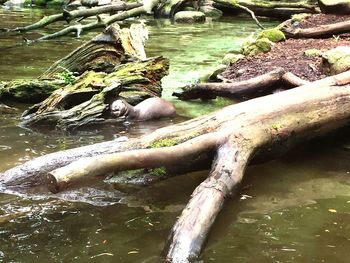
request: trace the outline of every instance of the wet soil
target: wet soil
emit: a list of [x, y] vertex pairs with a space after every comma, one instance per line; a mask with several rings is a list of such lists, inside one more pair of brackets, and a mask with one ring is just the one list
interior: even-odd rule
[[222, 75], [226, 79], [238, 81], [244, 80], [264, 74], [273, 70], [279, 67], [283, 67], [286, 71], [290, 71], [299, 77], [306, 80], [313, 81], [325, 77], [326, 75], [322, 68], [322, 57], [309, 57], [304, 55], [305, 50], [316, 49], [325, 51], [338, 46], [350, 45], [350, 40], [346, 39], [339, 39], [331, 38], [329, 39], [289, 39], [283, 42], [277, 43], [273, 46], [270, 52], [258, 55], [254, 57], [248, 57], [241, 60], [230, 66]]

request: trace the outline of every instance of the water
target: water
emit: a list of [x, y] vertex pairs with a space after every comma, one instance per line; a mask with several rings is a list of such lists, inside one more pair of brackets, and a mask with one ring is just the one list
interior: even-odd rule
[[[249, 168], [239, 194], [228, 202], [215, 225], [203, 254], [204, 262], [346, 262], [350, 245], [350, 186], [349, 139], [345, 136], [332, 137], [305, 145], [277, 161]], [[85, 188], [66, 192], [61, 198], [32, 194], [31, 198], [5, 194], [0, 194], [0, 261], [7, 262], [158, 262], [167, 236], [177, 217], [181, 212], [194, 188], [205, 178], [207, 172], [198, 172], [169, 179], [147, 187], [136, 187], [126, 186], [116, 189], [110, 186], [100, 185], [96, 188]], [[178, 87], [195, 81], [215, 67], [225, 52], [237, 49], [245, 36], [256, 30], [256, 26], [249, 21], [226, 18], [218, 22], [214, 21], [201, 25], [173, 25], [166, 21], [147, 21], [151, 36], [147, 46], [148, 56], [161, 54], [171, 59], [170, 75], [163, 80], [164, 96], [173, 101], [183, 117], [170, 121], [160, 121], [143, 124], [132, 123], [128, 126], [116, 126], [84, 131], [76, 134], [67, 134], [58, 131], [36, 132], [17, 127], [20, 112], [3, 116], [0, 120], [0, 172], [32, 158], [47, 153], [125, 136], [134, 137], [148, 133], [157, 128], [214, 110], [230, 102], [224, 99], [203, 104], [199, 102], [179, 102], [170, 96]], [[31, 78], [38, 75], [53, 62], [95, 34], [91, 33], [80, 38], [67, 38], [30, 45], [23, 44], [22, 36], [15, 35], [9, 36], [0, 35], [0, 81], [18, 78]], [[26, 24], [37, 20], [43, 13], [39, 10], [10, 11], [0, 10], [0, 27], [6, 27], [7, 23]], [[37, 38], [39, 33], [27, 33], [26, 38]], [[14, 105], [22, 111], [27, 105]]]

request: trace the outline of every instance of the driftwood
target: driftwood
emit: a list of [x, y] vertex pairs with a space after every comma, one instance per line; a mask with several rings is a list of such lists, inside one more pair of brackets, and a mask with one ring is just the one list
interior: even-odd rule
[[302, 29], [298, 28], [293, 28], [293, 26], [288, 23], [282, 23], [285, 25], [281, 29], [285, 34], [287, 38], [323, 38], [330, 37], [334, 35], [350, 32], [350, 21], [346, 21], [342, 22], [319, 26], [311, 28]]
[[290, 72], [285, 72], [284, 68], [278, 68], [268, 73], [247, 80], [235, 82], [213, 83], [205, 83], [193, 84], [189, 86], [184, 87], [182, 92], [176, 92], [172, 94], [182, 100], [189, 100], [201, 98], [202, 99], [214, 99], [218, 96], [227, 97], [240, 97], [253, 94], [257, 97], [260, 91], [266, 92], [270, 91], [283, 81], [285, 83], [293, 87], [300, 86], [309, 83]]
[[[293, 89], [226, 107], [216, 112], [179, 124], [160, 129], [148, 135], [120, 143], [108, 142], [43, 156], [7, 171], [0, 176], [4, 185], [21, 186], [25, 181], [33, 183], [31, 176], [37, 176], [36, 171], [41, 175], [48, 173], [46, 177], [49, 188], [54, 191], [63, 190], [73, 183], [99, 175], [103, 177], [106, 173], [130, 169], [159, 167], [170, 168], [185, 164], [194, 168], [199, 160], [209, 162], [214, 159], [211, 170], [207, 179], [196, 188], [190, 201], [175, 225], [170, 236], [167, 249], [167, 260], [174, 262], [188, 262], [198, 256], [211, 227], [225, 200], [234, 192], [242, 178], [245, 168], [254, 156], [270, 156], [275, 150], [279, 153], [287, 150], [296, 143], [325, 134], [348, 123], [350, 116], [350, 86], [324, 86], [324, 84], [337, 85], [349, 83], [350, 71], [341, 74]], [[76, 160], [84, 156], [93, 156], [85, 159]]]
[[45, 16], [40, 20], [33, 24], [22, 27], [19, 27], [11, 29], [5, 29], [6, 31], [11, 32], [25, 32], [33, 30], [42, 28], [53, 23], [60, 21], [65, 21], [69, 23], [74, 19], [79, 18], [83, 18], [91, 16], [95, 16], [106, 13], [112, 13], [124, 10], [127, 10], [142, 6], [142, 4], [136, 3], [125, 3], [121, 4], [113, 5], [108, 5], [100, 7], [97, 7], [89, 9], [77, 10], [71, 11], [65, 10], [60, 14], [56, 14], [48, 16]]

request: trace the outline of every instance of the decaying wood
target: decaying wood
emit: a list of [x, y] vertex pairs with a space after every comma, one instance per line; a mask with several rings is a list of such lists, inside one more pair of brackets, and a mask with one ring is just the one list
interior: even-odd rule
[[[48, 79], [57, 78], [57, 74], [67, 71], [74, 73], [82, 74], [84, 72], [90, 70], [108, 72], [112, 72], [116, 66], [126, 61], [127, 58], [130, 57], [142, 59], [146, 58], [145, 52], [143, 44], [147, 38], [148, 34], [147, 30], [142, 23], [130, 25], [130, 28], [120, 29], [119, 25], [113, 25], [106, 28], [103, 32], [74, 50], [70, 54], [54, 63], [49, 69], [40, 76], [40, 79]], [[131, 33], [134, 37], [128, 37]]]
[[131, 62], [117, 66], [112, 73], [108, 74], [101, 72], [87, 71], [71, 84], [55, 91], [45, 100], [29, 108], [23, 115], [22, 126], [52, 125], [58, 128], [72, 130], [87, 125], [104, 121], [108, 116], [110, 105], [115, 99], [124, 99], [130, 104], [134, 105], [147, 98], [161, 95], [161, 79], [168, 73], [169, 61], [162, 57], [158, 57], [142, 61]]
[[10, 100], [13, 101], [27, 103], [37, 103], [45, 99], [53, 92], [61, 87], [66, 85], [64, 81], [59, 79], [49, 80], [36, 80], [38, 79], [30, 80], [25, 79], [21, 80], [15, 80], [7, 82], [0, 83], [0, 99]]
[[[11, 169], [0, 176], [3, 184], [15, 186], [18, 182], [23, 183], [26, 177], [28, 182], [33, 174], [28, 168], [38, 171], [36, 167], [40, 167], [40, 175], [43, 171], [50, 172], [47, 177], [50, 189], [54, 191], [62, 190], [71, 183], [93, 176], [100, 175], [102, 179], [107, 172], [144, 167], [169, 166], [179, 166], [179, 162], [191, 162], [192, 167], [196, 167], [196, 157], [211, 152], [207, 157], [214, 160], [211, 171], [207, 179], [196, 188], [189, 203], [176, 223], [169, 238], [167, 259], [172, 262], [188, 262], [199, 255], [211, 227], [224, 202], [233, 192], [241, 180], [246, 166], [254, 156], [265, 156], [275, 149], [287, 151], [290, 147], [299, 142], [325, 134], [348, 123], [350, 116], [350, 86], [323, 86], [327, 83], [340, 85], [350, 83], [350, 71], [293, 89], [229, 106], [218, 111], [189, 121], [157, 130], [151, 134], [114, 145], [112, 150], [105, 147], [112, 144], [107, 142], [102, 144], [103, 151], [93, 152], [94, 147], [90, 146], [42, 157]], [[78, 159], [85, 155], [93, 157], [86, 159]], [[99, 156], [102, 152], [112, 154]], [[45, 167], [44, 161], [48, 162], [48, 167]], [[96, 149], [102, 148], [100, 143]]]
[[[285, 34], [287, 38], [324, 38], [339, 34], [346, 33], [350, 32], [350, 20], [342, 22], [331, 24], [318, 26], [316, 27], [303, 29], [297, 28], [293, 28], [293, 26], [289, 24], [289, 26], [282, 27], [281, 29]], [[288, 23], [284, 23], [284, 25], [287, 25]]]

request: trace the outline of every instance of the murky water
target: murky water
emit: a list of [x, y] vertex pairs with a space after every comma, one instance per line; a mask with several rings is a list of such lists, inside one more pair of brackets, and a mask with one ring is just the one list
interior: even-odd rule
[[[249, 168], [240, 193], [230, 200], [221, 214], [208, 241], [202, 258], [207, 262], [346, 262], [350, 245], [350, 150], [343, 145], [350, 144], [346, 130], [341, 139], [332, 137], [299, 148], [280, 160]], [[157, 262], [168, 234], [194, 188], [205, 178], [206, 172], [183, 175], [145, 187], [129, 187], [117, 188], [101, 185], [97, 188], [86, 187], [82, 190], [73, 190], [64, 194], [65, 201], [52, 197], [34, 196], [30, 199], [6, 194], [0, 194], [0, 262]], [[216, 66], [224, 53], [237, 48], [245, 36], [256, 30], [256, 26], [248, 21], [236, 20], [229, 18], [200, 25], [173, 25], [165, 21], [147, 21], [151, 36], [147, 46], [148, 56], [161, 54], [171, 59], [171, 74], [163, 80], [165, 98], [171, 99], [184, 117], [195, 116], [214, 110], [229, 102], [221, 100], [202, 104], [197, 102], [189, 103], [179, 102], [171, 98], [171, 93], [180, 86], [193, 82]], [[59, 132], [36, 132], [17, 127], [19, 113], [0, 117], [0, 171], [46, 153], [124, 136], [133, 137], [150, 132], [158, 127], [182, 120], [182, 116], [176, 120], [116, 126], [70, 134]], [[65, 38], [58, 40], [30, 45], [23, 44], [22, 35], [0, 35], [0, 81], [18, 78], [31, 78], [38, 75], [55, 60], [63, 56], [95, 33], [90, 33], [79, 39]], [[37, 10], [13, 11], [0, 10], [0, 27], [6, 27], [9, 23], [26, 24], [39, 18], [43, 13]], [[24, 36], [30, 39], [38, 36], [37, 32]], [[13, 105], [23, 109], [26, 105]]]

